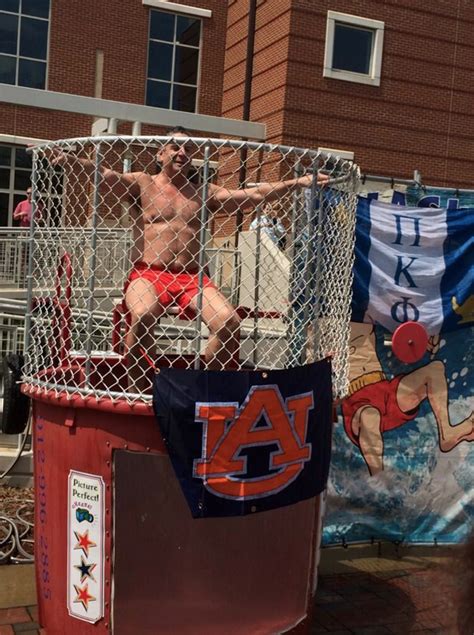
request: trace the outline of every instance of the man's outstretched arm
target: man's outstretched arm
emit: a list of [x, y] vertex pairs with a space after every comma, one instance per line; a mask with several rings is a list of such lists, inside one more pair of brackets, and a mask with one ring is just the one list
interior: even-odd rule
[[[209, 206], [213, 209], [224, 209], [225, 211], [232, 212], [238, 208], [243, 209], [251, 209], [264, 202], [270, 202], [275, 201], [297, 189], [302, 189], [310, 187], [313, 179], [311, 174], [295, 178], [276, 182], [261, 183], [255, 186], [230, 190], [226, 188], [211, 185], [210, 189]], [[327, 184], [329, 180], [329, 176], [318, 172], [317, 181], [317, 185], [321, 187]]]
[[[107, 185], [112, 192], [120, 199], [127, 199], [131, 202], [135, 202], [139, 199], [140, 193], [137, 180], [141, 173], [121, 173], [102, 166], [100, 170], [102, 179], [102, 183]], [[52, 166], [60, 166], [70, 170], [78, 176], [82, 173], [86, 174], [89, 178], [93, 177], [95, 170], [95, 162], [89, 159], [79, 158], [75, 154], [62, 151], [60, 148], [53, 148], [50, 160]]]

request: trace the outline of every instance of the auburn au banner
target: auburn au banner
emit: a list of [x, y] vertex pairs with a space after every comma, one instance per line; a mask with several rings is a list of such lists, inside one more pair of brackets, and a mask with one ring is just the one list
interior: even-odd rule
[[162, 369], [156, 376], [154, 388], [154, 410], [174, 468], [193, 517], [227, 516], [242, 515], [289, 505], [316, 495], [325, 488], [329, 469], [331, 443], [332, 409], [331, 365], [328, 359], [305, 366], [286, 370], [264, 371], [205, 371]]

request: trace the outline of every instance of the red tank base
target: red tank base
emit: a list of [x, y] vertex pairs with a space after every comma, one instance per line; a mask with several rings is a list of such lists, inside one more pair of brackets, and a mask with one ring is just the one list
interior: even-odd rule
[[207, 635], [234, 635], [290, 633], [301, 635], [310, 631], [310, 611], [315, 584], [320, 522], [320, 497], [286, 507], [245, 517], [192, 519], [173, 471], [150, 406], [136, 407], [61, 399], [61, 395], [40, 393], [33, 395], [35, 466], [36, 576], [40, 623], [49, 635], [96, 635], [113, 633], [117, 635], [194, 635], [201, 632]]

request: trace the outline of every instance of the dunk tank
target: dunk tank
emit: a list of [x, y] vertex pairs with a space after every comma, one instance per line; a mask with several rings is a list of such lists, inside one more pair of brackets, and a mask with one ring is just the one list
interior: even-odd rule
[[[34, 147], [33, 204], [42, 210], [30, 227], [25, 356], [21, 389], [33, 404], [36, 514], [35, 559], [40, 623], [49, 635], [101, 633], [130, 634], [266, 634], [308, 631], [316, 582], [324, 491], [329, 467], [333, 400], [346, 394], [351, 277], [358, 168], [352, 163], [308, 149], [238, 141], [176, 137], [175, 150], [186, 144], [179, 188], [161, 187], [160, 164], [171, 137], [105, 137], [66, 140]], [[139, 296], [150, 288], [139, 283], [129, 295], [129, 271], [140, 267], [155, 272], [164, 258], [155, 245], [168, 252], [166, 269], [175, 283], [184, 261], [195, 286], [189, 291], [165, 289], [155, 304]], [[329, 177], [322, 186], [318, 173]]]

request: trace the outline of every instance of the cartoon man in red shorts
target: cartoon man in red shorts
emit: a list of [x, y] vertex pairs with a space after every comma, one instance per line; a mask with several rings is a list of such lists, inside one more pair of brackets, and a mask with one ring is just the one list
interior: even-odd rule
[[[405, 375], [399, 375], [390, 380], [386, 378], [376, 352], [374, 327], [370, 324], [353, 324], [350, 344], [351, 368], [358, 370], [355, 374], [353, 370], [349, 391], [349, 396], [342, 401], [342, 409], [345, 431], [352, 442], [359, 447], [371, 475], [375, 475], [384, 469], [384, 445], [383, 434], [387, 431], [397, 428], [416, 418], [421, 403], [427, 398], [438, 426], [439, 444], [441, 451], [447, 452], [463, 441], [474, 441], [474, 413], [456, 425], [451, 425], [448, 408], [448, 390], [444, 365], [441, 361], [435, 360]], [[433, 353], [437, 345], [432, 337]]]
[[[119, 173], [109, 169], [102, 169], [102, 178], [119, 200], [129, 203], [133, 235], [133, 268], [125, 287], [125, 301], [129, 313], [130, 327], [126, 339], [130, 389], [142, 392], [150, 385], [147, 379], [148, 358], [154, 354], [154, 325], [172, 301], [184, 311], [195, 313], [198, 309], [197, 302], [200, 243], [199, 238], [201, 220], [202, 196], [200, 188], [189, 180], [193, 151], [188, 132], [179, 126], [170, 131], [170, 142], [163, 145], [156, 157], [161, 169], [155, 176], [144, 172]], [[224, 369], [235, 358], [239, 345], [239, 319], [233, 307], [208, 278], [204, 275], [201, 313], [202, 319], [210, 331], [205, 356], [207, 368]], [[233, 214], [238, 208], [251, 209], [262, 203], [272, 202], [294, 190], [310, 187], [313, 177], [309, 174], [297, 178], [233, 190], [210, 184], [205, 204], [209, 212], [222, 211]], [[53, 162], [73, 166], [74, 158], [59, 152]], [[94, 171], [92, 162], [80, 159], [84, 171]], [[319, 185], [324, 185], [329, 177], [319, 173], [317, 179]]]

